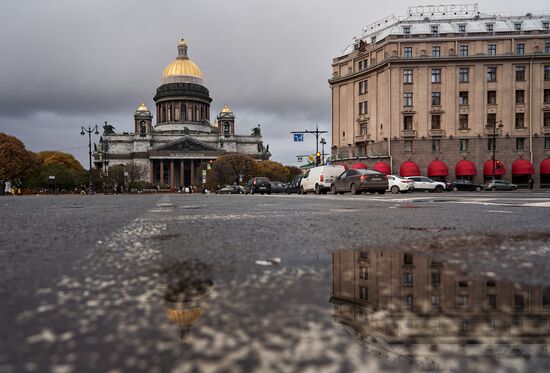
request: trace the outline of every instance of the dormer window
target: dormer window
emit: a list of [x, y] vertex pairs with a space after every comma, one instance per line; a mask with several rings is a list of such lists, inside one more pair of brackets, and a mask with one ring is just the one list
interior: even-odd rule
[[548, 30], [550, 29], [550, 22], [548, 21], [543, 21], [542, 24], [543, 29]]
[[437, 25], [432, 25], [430, 26], [431, 34], [438, 34], [439, 28], [439, 26]]
[[494, 24], [490, 23], [488, 24], [486, 24], [486, 31], [489, 32], [494, 32]]
[[461, 33], [465, 33], [466, 31], [466, 25], [464, 24], [460, 24], [459, 26], [458, 24], [459, 32]]
[[375, 43], [376, 41], [376, 36], [372, 36], [371, 39], [371, 43]]
[[406, 35], [410, 35], [411, 31], [411, 27], [409, 26], [404, 26], [403, 29], [403, 34]]
[[521, 24], [520, 22], [516, 22], [515, 24], [514, 22], [514, 30], [517, 31], [521, 31]]

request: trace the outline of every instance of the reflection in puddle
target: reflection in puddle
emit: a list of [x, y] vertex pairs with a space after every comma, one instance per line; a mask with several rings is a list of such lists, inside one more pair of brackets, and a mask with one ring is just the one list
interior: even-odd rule
[[191, 327], [196, 324], [205, 312], [203, 302], [210, 294], [214, 285], [210, 277], [210, 272], [207, 266], [199, 262], [176, 262], [165, 268], [163, 272], [167, 277], [167, 285], [164, 297], [164, 309], [169, 320], [179, 326], [181, 341], [185, 344], [189, 344], [191, 340]]
[[333, 319], [355, 337], [368, 352], [392, 362], [404, 362], [424, 369], [465, 370], [464, 359], [477, 366], [507, 366], [515, 369], [529, 358], [544, 358], [547, 364], [550, 335], [550, 287], [527, 286], [510, 281], [471, 276], [444, 262], [438, 262], [427, 256], [401, 252], [379, 251], [340, 251], [333, 253], [333, 276], [332, 289]]

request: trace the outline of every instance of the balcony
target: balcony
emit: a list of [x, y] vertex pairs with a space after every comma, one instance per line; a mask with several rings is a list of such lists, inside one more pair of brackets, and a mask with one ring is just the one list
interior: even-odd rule
[[369, 134], [364, 134], [362, 135], [356, 135], [355, 138], [355, 142], [357, 143], [361, 142], [365, 142], [371, 139]]
[[485, 135], [490, 136], [492, 136], [495, 132], [497, 136], [502, 134], [502, 129], [497, 127], [496, 130], [496, 132], [493, 126], [485, 126], [484, 131]]
[[416, 130], [408, 129], [402, 129], [400, 133], [402, 138], [411, 138], [416, 137]]
[[429, 131], [429, 135], [432, 137], [444, 137], [445, 135], [445, 130], [441, 129], [430, 129]]
[[542, 129], [542, 134], [546, 135], [549, 134], [550, 134], [550, 126], [543, 126]]

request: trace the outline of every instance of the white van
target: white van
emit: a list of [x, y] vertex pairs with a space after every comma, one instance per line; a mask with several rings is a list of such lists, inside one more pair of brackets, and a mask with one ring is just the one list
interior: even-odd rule
[[313, 191], [317, 194], [326, 194], [330, 190], [332, 182], [346, 170], [343, 165], [326, 165], [312, 168], [307, 171], [301, 181], [301, 190], [302, 194]]

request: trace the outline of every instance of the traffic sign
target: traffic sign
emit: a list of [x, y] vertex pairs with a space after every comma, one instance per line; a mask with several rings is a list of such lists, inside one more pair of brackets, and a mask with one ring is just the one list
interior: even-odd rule
[[294, 136], [294, 142], [303, 142], [303, 134], [301, 133], [295, 133]]

